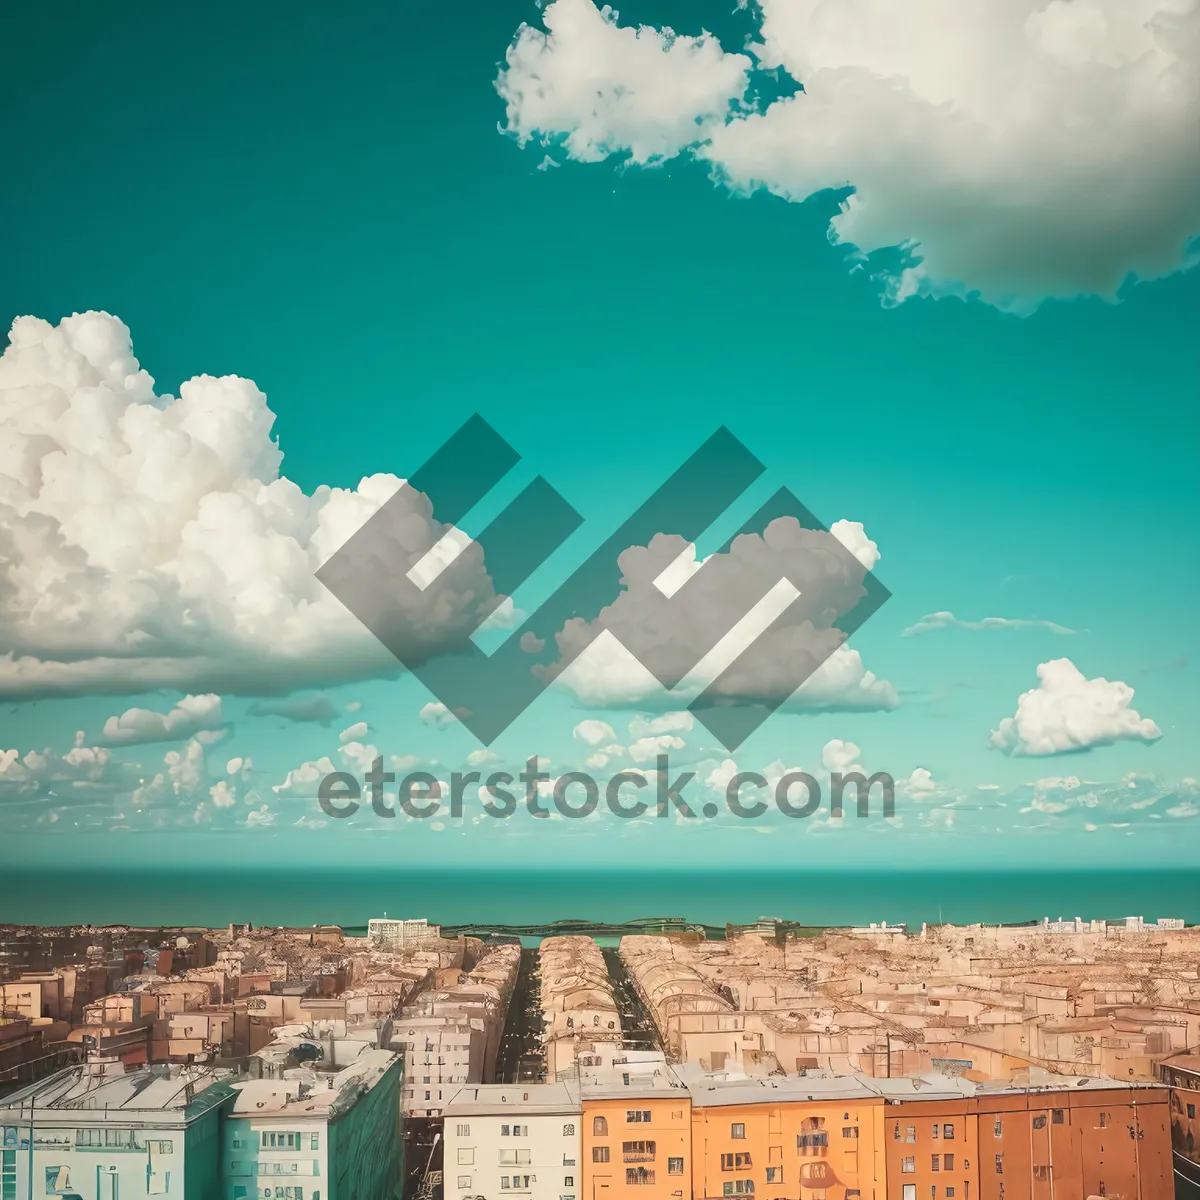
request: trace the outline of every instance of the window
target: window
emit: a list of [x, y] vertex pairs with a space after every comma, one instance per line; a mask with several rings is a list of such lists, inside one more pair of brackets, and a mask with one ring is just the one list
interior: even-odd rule
[[902, 1200], [916, 1200], [916, 1184], [903, 1184]]
[[1032, 1128], [1037, 1129], [1045, 1128], [1047, 1122], [1045, 1114], [1040, 1114], [1032, 1118]]
[[682, 1157], [668, 1157], [668, 1175], [682, 1175], [684, 1172], [684, 1161]]
[[1047, 1165], [1034, 1165], [1033, 1170], [1033, 1180], [1040, 1182], [1048, 1182], [1051, 1177], [1051, 1168]]
[[828, 1133], [824, 1130], [803, 1132], [797, 1135], [797, 1149], [802, 1153], [809, 1149], [828, 1147]]
[[0, 1154], [0, 1196], [5, 1200], [16, 1200], [16, 1150], [3, 1150]]
[[940, 1171], [940, 1155], [934, 1154], [931, 1159], [931, 1170], [935, 1172]]
[[781, 1183], [783, 1179], [782, 1167], [767, 1167], [766, 1171], [768, 1183]]
[[529, 1129], [528, 1125], [515, 1125], [512, 1127], [513, 1131], [512, 1136], [517, 1137], [529, 1137]]
[[943, 1127], [943, 1138], [947, 1140], [953, 1140], [955, 1135], [955, 1128], [953, 1124], [945, 1124]]
[[509, 1190], [510, 1186], [510, 1176], [502, 1176], [500, 1183], [501, 1190]]
[[730, 1170], [748, 1168], [752, 1166], [751, 1157], [749, 1153], [727, 1153], [721, 1155], [721, 1164], [722, 1170]]
[[319, 1133], [313, 1132], [310, 1136], [310, 1150], [315, 1151], [319, 1150]]
[[740, 1180], [725, 1181], [723, 1185], [723, 1196], [748, 1195], [753, 1195], [754, 1191], [754, 1184], [752, 1179], [744, 1179]]
[[99, 1129], [77, 1129], [75, 1135], [75, 1144], [77, 1147], [88, 1146], [98, 1146], [102, 1144], [102, 1131]]
[[743, 1123], [731, 1123], [731, 1139], [735, 1139], [740, 1140], [745, 1139], [745, 1127]]
[[608, 1133], [608, 1127], [606, 1117], [602, 1116], [595, 1116], [593, 1122], [593, 1132], [594, 1136], [606, 1136]]
[[425, 1090], [424, 1095], [424, 1099], [428, 1102], [431, 1098], [431, 1094], [429, 1090]]
[[301, 1134], [292, 1132], [263, 1131], [261, 1135], [261, 1148], [282, 1149], [299, 1149]]
[[954, 1171], [954, 1154], [947, 1154], [943, 1156], [943, 1163], [945, 1171]]
[[996, 1118], [994, 1122], [994, 1137], [999, 1138], [1003, 1137], [1002, 1130], [1002, 1118]]
[[1192, 1102], [1186, 1105], [1188, 1119], [1194, 1119], [1196, 1115], [1196, 1106]]
[[653, 1185], [655, 1181], [655, 1174], [654, 1170], [643, 1167], [626, 1168], [626, 1184], [631, 1186], [644, 1185]]
[[1099, 1115], [1099, 1124], [1100, 1128], [1107, 1128], [1107, 1113], [1101, 1112]]
[[640, 1141], [625, 1141], [622, 1145], [622, 1151], [626, 1161], [635, 1161], [653, 1159], [656, 1151], [656, 1143], [652, 1141]]
[[564, 1176], [564, 1186], [569, 1187], [574, 1187], [574, 1180], [573, 1176]]
[[842, 1128], [842, 1135], [843, 1139], [857, 1139], [859, 1136], [859, 1126], [848, 1126]]
[[910, 1156], [902, 1158], [901, 1167], [901, 1173], [915, 1173], [915, 1158]]
[[530, 1163], [530, 1151], [526, 1149], [500, 1149], [499, 1153], [499, 1165], [504, 1166], [525, 1165]]
[[461, 1189], [470, 1189], [472, 1182], [472, 1175], [460, 1175], [458, 1177], [457, 1186]]
[[470, 1135], [470, 1128], [469, 1124], [458, 1124], [456, 1127], [456, 1135], [460, 1137], [465, 1137]]
[[592, 1161], [595, 1163], [608, 1163], [610, 1159], [609, 1147], [605, 1146], [595, 1146], [592, 1152]]
[[952, 1186], [950, 1186], [945, 1189], [945, 1195], [948, 1200], [954, 1200], [955, 1194], [955, 1188]]
[[575, 1132], [575, 1125], [571, 1123], [569, 1124], [564, 1124], [563, 1129], [563, 1136], [574, 1136]]
[[932, 1127], [932, 1138], [936, 1140], [939, 1136], [939, 1127], [937, 1123], [934, 1123]]
[[1052, 1123], [1057, 1125], [1064, 1123], [1064, 1109], [1053, 1109], [1051, 1114], [1052, 1118]]
[[1003, 1174], [1003, 1153], [999, 1153], [995, 1155], [995, 1174], [999, 1175]]
[[627, 1113], [627, 1123], [649, 1123], [651, 1119], [651, 1114], [649, 1110], [629, 1110]]
[[458, 1165], [474, 1165], [474, 1148], [470, 1147], [459, 1147], [457, 1153], [457, 1159]]
[[905, 1140], [906, 1143], [916, 1143], [916, 1130], [915, 1126], [907, 1126]]
[[563, 1156], [563, 1167], [573, 1167], [576, 1165], [576, 1161], [574, 1157]]

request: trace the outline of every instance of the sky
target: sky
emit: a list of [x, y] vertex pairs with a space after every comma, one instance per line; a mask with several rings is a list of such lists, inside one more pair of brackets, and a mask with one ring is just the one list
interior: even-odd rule
[[[183, 863], [354, 862], [741, 866], [746, 852], [844, 866], [1189, 863], [1199, 814], [1196, 494], [1200, 13], [1196, 0], [1025, 0], [1011, 5], [764, 0], [760, 5], [642, 1], [603, 13], [587, 0], [495, 0], [457, 12], [390, 5], [166, 6], [75, 9], [68, 22], [30, 5], [12, 15], [0, 91], [7, 122], [0, 218], [8, 235], [0, 284], [0, 431], [0, 864], [119, 865], [142, 853]], [[871, 571], [891, 596], [797, 692], [785, 684], [820, 615], [803, 592], [756, 677], [739, 679], [733, 699], [769, 696], [780, 708], [732, 752], [687, 710], [697, 686], [665, 690], [608, 638], [600, 639], [487, 747], [365, 630], [315, 573], [476, 412], [514, 448], [521, 461], [457, 527], [473, 538], [539, 473], [580, 516], [578, 527], [504, 604], [479, 642], [492, 652], [720, 426], [761, 460], [763, 477], [695, 542], [695, 562], [709, 558], [717, 610], [778, 576], [764, 528], [732, 558], [726, 541], [774, 490], [786, 487], [825, 525], [825, 559]], [[897, 782], [894, 817], [735, 817], [562, 818], [489, 818], [469, 785], [462, 816], [330, 818], [316, 800], [320, 778], [336, 770], [361, 776], [376, 756], [395, 772], [517, 771], [536, 755], [549, 776], [652, 768], [662, 752], [698, 809], [745, 771], [774, 783], [789, 771], [889, 773]], [[422, 663], [444, 657], [494, 588], [485, 555], [471, 555], [463, 591], [395, 610], [401, 640]], [[583, 618], [611, 606], [694, 664], [691, 627], [653, 625], [654, 578], [690, 541], [665, 528], [620, 559], [623, 583]], [[412, 564], [447, 531], [418, 495], [405, 511]]]

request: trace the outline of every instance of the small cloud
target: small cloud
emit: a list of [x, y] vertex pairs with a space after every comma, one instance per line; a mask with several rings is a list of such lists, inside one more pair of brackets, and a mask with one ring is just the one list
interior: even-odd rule
[[325, 695], [316, 695], [288, 697], [280, 700], [255, 702], [246, 712], [251, 716], [277, 716], [295, 723], [316, 723], [327, 727], [338, 717], [338, 711]]
[[986, 617], [975, 621], [959, 619], [950, 611], [940, 611], [922, 617], [919, 621], [903, 630], [901, 636], [912, 637], [933, 631], [954, 628], [976, 631], [999, 629], [1040, 629], [1062, 635], [1074, 635], [1077, 631], [1048, 620], [995, 617]]

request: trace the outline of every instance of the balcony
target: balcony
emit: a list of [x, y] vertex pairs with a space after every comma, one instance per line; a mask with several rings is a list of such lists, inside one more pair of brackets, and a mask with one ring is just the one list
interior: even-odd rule
[[625, 1152], [622, 1156], [623, 1163], [646, 1163], [655, 1161], [655, 1153], [651, 1151], [646, 1151], [642, 1152]]

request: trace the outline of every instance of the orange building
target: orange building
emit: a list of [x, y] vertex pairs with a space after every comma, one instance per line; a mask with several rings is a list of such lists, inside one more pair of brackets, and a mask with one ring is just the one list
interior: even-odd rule
[[629, 1053], [631, 1061], [587, 1072], [581, 1078], [583, 1176], [585, 1184], [583, 1200], [689, 1200], [691, 1193], [691, 1103], [688, 1091], [661, 1059], [638, 1062], [634, 1051]]
[[769, 1200], [886, 1200], [886, 1172], [882, 1150], [883, 1100], [872, 1086], [854, 1077], [779, 1077], [726, 1078], [689, 1072], [687, 1067], [679, 1069], [688, 1084], [692, 1099], [692, 1196], [698, 1200], [754, 1195]]
[[1125, 1085], [1106, 1080], [1080, 1079], [1068, 1088], [1028, 1088], [980, 1085], [974, 1102], [978, 1121], [980, 1200], [1083, 1200], [1094, 1195], [1117, 1200], [1153, 1200], [1174, 1195], [1170, 1142], [1170, 1114], [1166, 1089], [1149, 1085]]
[[1170, 1088], [1170, 1109], [1171, 1143], [1175, 1158], [1175, 1166], [1182, 1176], [1200, 1186], [1200, 1089], [1200, 1054], [1188, 1052], [1174, 1055], [1164, 1060], [1159, 1067], [1159, 1078]]
[[979, 1163], [977, 1119], [973, 1103], [974, 1083], [949, 1077], [932, 1082], [923, 1078], [877, 1079], [872, 1081], [887, 1099], [883, 1114], [888, 1200], [979, 1200]]

